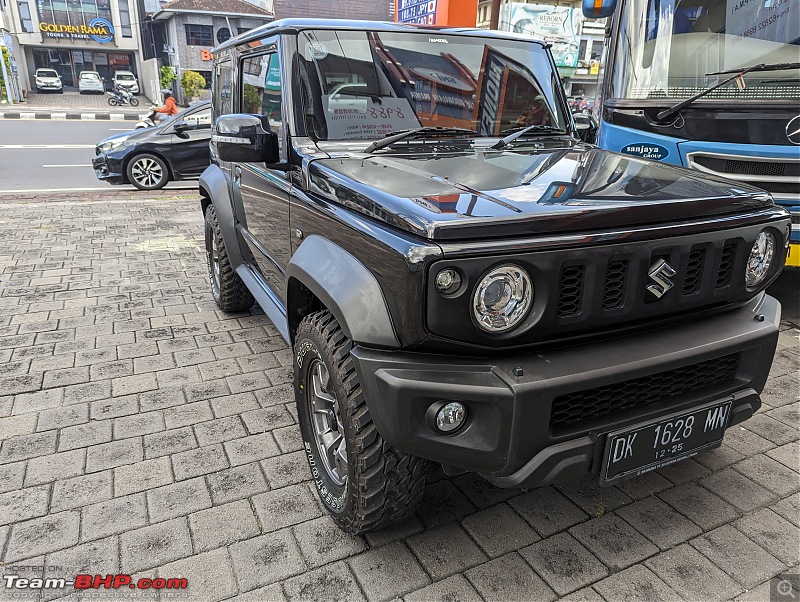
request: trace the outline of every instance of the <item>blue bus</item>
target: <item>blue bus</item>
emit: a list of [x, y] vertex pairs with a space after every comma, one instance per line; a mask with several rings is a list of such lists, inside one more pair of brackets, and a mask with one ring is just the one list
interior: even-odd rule
[[776, 202], [788, 208], [792, 214], [791, 248], [787, 265], [800, 267], [800, 0], [583, 0], [583, 13], [588, 18], [610, 17], [598, 96], [600, 100], [598, 144], [605, 149], [658, 160], [758, 186], [772, 194]]

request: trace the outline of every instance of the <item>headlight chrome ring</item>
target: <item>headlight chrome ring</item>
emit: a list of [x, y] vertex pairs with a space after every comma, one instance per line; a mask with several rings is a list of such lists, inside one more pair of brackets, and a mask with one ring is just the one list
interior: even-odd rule
[[527, 272], [522, 268], [513, 264], [504, 264], [492, 268], [476, 286], [472, 301], [473, 314], [479, 327], [483, 330], [490, 333], [499, 333], [508, 331], [518, 325], [528, 314], [533, 300], [534, 292], [531, 280]]
[[762, 230], [758, 235], [752, 247], [747, 261], [745, 275], [745, 280], [747, 287], [752, 288], [758, 286], [766, 278], [772, 266], [777, 244], [774, 234], [768, 230]]

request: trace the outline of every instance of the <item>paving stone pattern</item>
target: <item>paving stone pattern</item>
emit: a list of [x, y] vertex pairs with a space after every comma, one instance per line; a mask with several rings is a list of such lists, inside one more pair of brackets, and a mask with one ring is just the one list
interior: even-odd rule
[[[448, 478], [432, 467], [424, 501], [414, 517], [382, 531], [355, 538], [340, 531], [317, 503], [301, 448], [292, 389], [286, 382], [292, 357], [273, 326], [255, 306], [250, 312], [227, 316], [216, 309], [207, 282], [198, 199], [161, 194], [108, 196], [92, 199], [73, 197], [45, 203], [41, 197], [2, 201], [0, 219], [0, 561], [28, 575], [124, 572], [147, 577], [188, 577], [191, 600], [443, 600], [655, 600], [768, 599], [770, 578], [797, 568], [800, 537], [800, 462], [798, 444], [800, 329], [784, 322], [777, 356], [757, 419], [731, 429], [722, 448], [615, 487], [601, 488], [591, 479], [527, 491], [496, 489], [474, 474]], [[70, 592], [56, 590], [39, 599], [67, 598]]]

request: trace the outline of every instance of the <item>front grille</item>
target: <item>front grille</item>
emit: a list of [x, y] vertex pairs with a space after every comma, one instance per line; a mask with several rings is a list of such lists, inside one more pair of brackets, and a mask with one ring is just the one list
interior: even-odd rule
[[738, 371], [741, 357], [739, 352], [692, 365], [618, 383], [558, 396], [553, 400], [550, 422], [551, 431], [556, 432], [578, 425], [587, 420], [667, 400], [680, 395], [696, 392], [734, 379]]
[[730, 284], [734, 257], [735, 245], [733, 244], [726, 244], [723, 248], [720, 261], [720, 264], [716, 280], [716, 288], [722, 288]]
[[584, 270], [583, 266], [564, 266], [561, 270], [557, 313], [560, 318], [568, 317], [578, 314], [581, 308], [584, 278]]
[[792, 162], [781, 162], [780, 160], [766, 161], [739, 160], [703, 155], [695, 155], [691, 158], [697, 164], [720, 173], [769, 176], [783, 176], [800, 175], [800, 163]]
[[782, 182], [752, 182], [752, 184], [768, 192], [778, 194], [800, 194], [800, 183]]

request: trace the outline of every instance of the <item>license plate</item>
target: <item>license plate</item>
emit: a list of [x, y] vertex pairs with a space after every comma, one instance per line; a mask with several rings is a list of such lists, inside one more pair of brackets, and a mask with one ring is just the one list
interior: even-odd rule
[[796, 243], [791, 243], [789, 249], [789, 251], [787, 256], [786, 265], [793, 267], [800, 267], [800, 244]]
[[721, 444], [731, 409], [731, 402], [727, 401], [663, 419], [657, 422], [608, 433], [601, 479], [602, 484], [608, 484], [619, 479], [640, 475], [695, 455], [701, 450], [717, 446]]

